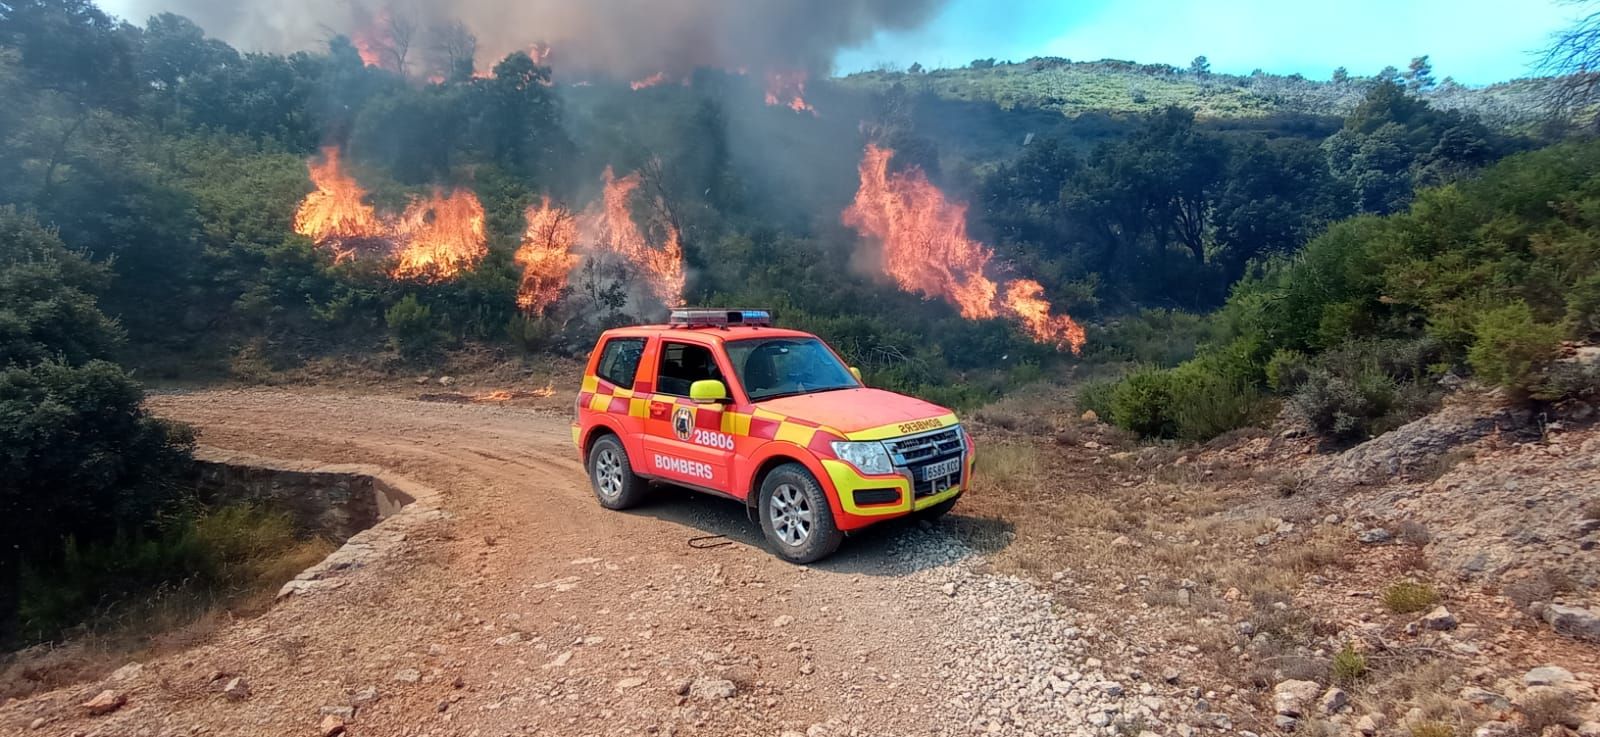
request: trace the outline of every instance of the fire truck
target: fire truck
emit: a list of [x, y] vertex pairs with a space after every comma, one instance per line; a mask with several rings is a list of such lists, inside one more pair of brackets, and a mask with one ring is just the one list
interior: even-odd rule
[[815, 335], [773, 326], [770, 311], [739, 309], [676, 309], [667, 324], [622, 328], [603, 332], [589, 358], [577, 402], [572, 434], [600, 505], [617, 511], [641, 504], [653, 483], [684, 487], [742, 502], [758, 518], [765, 537], [777, 555], [793, 563], [810, 563], [834, 553], [846, 535], [885, 520], [912, 515], [936, 518], [948, 512], [971, 483], [975, 446], [951, 410], [912, 397], [864, 386], [860, 373]]

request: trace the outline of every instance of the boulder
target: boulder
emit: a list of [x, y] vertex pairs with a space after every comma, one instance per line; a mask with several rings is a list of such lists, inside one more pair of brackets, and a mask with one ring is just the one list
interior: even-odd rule
[[1299, 717], [1306, 713], [1308, 707], [1322, 692], [1321, 686], [1315, 682], [1299, 680], [1288, 680], [1275, 685], [1273, 702], [1276, 714], [1291, 717]]
[[108, 689], [102, 691], [88, 701], [80, 705], [84, 712], [91, 716], [97, 716], [112, 713], [127, 703], [127, 695]]
[[1386, 718], [1384, 714], [1380, 712], [1375, 712], [1363, 716], [1357, 720], [1354, 726], [1356, 730], [1367, 737], [1371, 737], [1378, 734], [1382, 729], [1386, 722]]
[[1529, 670], [1522, 678], [1524, 685], [1529, 687], [1542, 686], [1559, 686], [1575, 680], [1573, 674], [1564, 668], [1552, 665], [1544, 665]]
[[1440, 606], [1425, 614], [1419, 621], [1421, 628], [1437, 631], [1450, 631], [1456, 629], [1458, 622], [1457, 618], [1444, 606]]
[[235, 677], [226, 682], [222, 690], [224, 695], [233, 700], [242, 700], [248, 698], [251, 692], [248, 682], [239, 677]]
[[692, 698], [703, 701], [714, 701], [732, 698], [737, 692], [737, 686], [730, 680], [701, 677], [694, 680], [690, 685], [689, 694]]
[[1543, 611], [1542, 617], [1557, 633], [1576, 638], [1600, 641], [1600, 614], [1585, 608], [1555, 604], [1548, 604]]
[[1329, 715], [1335, 714], [1346, 708], [1350, 701], [1348, 693], [1339, 687], [1331, 687], [1323, 693], [1318, 702], [1322, 714]]
[[346, 722], [341, 718], [332, 714], [323, 716], [318, 728], [318, 734], [322, 737], [336, 737], [346, 732]]

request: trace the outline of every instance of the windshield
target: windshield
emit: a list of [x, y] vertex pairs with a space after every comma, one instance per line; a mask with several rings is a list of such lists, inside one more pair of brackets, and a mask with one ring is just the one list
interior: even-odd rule
[[752, 402], [780, 397], [834, 390], [857, 388], [861, 385], [832, 351], [816, 338], [780, 338], [736, 341], [727, 344], [727, 352], [737, 377]]

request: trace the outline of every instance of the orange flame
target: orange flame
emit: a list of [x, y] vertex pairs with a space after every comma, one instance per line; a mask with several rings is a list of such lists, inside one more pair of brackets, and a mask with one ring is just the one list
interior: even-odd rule
[[965, 204], [950, 202], [919, 168], [893, 173], [888, 172], [893, 150], [869, 143], [860, 165], [860, 187], [852, 205], [842, 214], [843, 223], [881, 244], [884, 271], [901, 289], [952, 303], [966, 319], [989, 319], [1003, 315], [1016, 319], [1035, 341], [1080, 353], [1085, 340], [1084, 330], [1066, 314], [1050, 316], [1050, 304], [1043, 296], [1043, 286], [1030, 279], [1016, 279], [1005, 284], [1003, 299], [1000, 285], [986, 275], [995, 252], [988, 246], [967, 236]]
[[596, 249], [620, 255], [641, 271], [653, 293], [667, 306], [677, 305], [681, 300], [686, 280], [679, 231], [671, 222], [661, 222], [662, 242], [658, 247], [652, 244], [632, 218], [630, 201], [643, 180], [637, 172], [618, 179], [608, 166], [603, 175], [604, 187], [602, 200], [586, 209], [581, 229]]
[[393, 52], [394, 45], [388, 31], [391, 21], [389, 11], [386, 7], [370, 17], [366, 25], [350, 34], [350, 40], [355, 47], [364, 65], [368, 67], [397, 71], [390, 56]]
[[636, 80], [630, 83], [630, 88], [635, 91], [660, 85], [667, 80], [667, 76], [665, 72], [658, 72], [640, 80]]
[[295, 214], [294, 231], [333, 251], [337, 262], [348, 260], [355, 255], [355, 242], [384, 237], [388, 229], [379, 219], [373, 207], [363, 201], [367, 194], [354, 179], [342, 171], [340, 150], [330, 147], [322, 151], [323, 163], [308, 162], [310, 176], [316, 189], [305, 197]]
[[770, 70], [765, 74], [766, 84], [765, 102], [770, 106], [784, 105], [796, 112], [809, 112], [815, 115], [816, 111], [804, 98], [809, 73], [803, 70]]
[[475, 195], [467, 190], [456, 190], [446, 196], [436, 191], [431, 198], [414, 200], [406, 209], [396, 227], [397, 241], [403, 244], [398, 254], [399, 261], [391, 271], [393, 278], [448, 279], [476, 266], [487, 254], [484, 209]]
[[520, 246], [513, 259], [524, 268], [516, 300], [519, 307], [531, 314], [542, 314], [560, 298], [569, 274], [582, 258], [572, 253], [577, 241], [577, 220], [570, 211], [555, 205], [546, 196], [540, 206], [528, 208], [526, 215], [527, 227]]

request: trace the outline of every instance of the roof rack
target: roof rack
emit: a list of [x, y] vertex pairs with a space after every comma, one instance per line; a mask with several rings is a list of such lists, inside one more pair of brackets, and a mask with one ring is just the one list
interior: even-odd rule
[[771, 310], [759, 309], [689, 308], [677, 308], [670, 311], [669, 326], [687, 328], [710, 327], [726, 328], [734, 326], [766, 327], [772, 324]]

